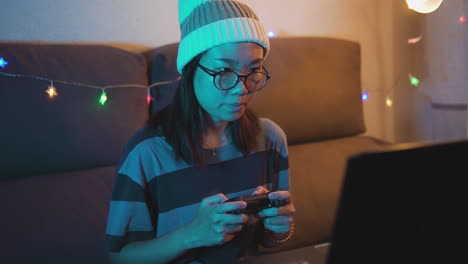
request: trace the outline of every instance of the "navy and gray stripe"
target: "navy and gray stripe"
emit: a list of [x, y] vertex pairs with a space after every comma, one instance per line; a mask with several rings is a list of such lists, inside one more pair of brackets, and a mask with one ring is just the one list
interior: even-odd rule
[[142, 140], [138, 143], [131, 139], [130, 152], [122, 162], [117, 174], [109, 214], [107, 229], [108, 246], [110, 251], [117, 252], [126, 244], [135, 241], [151, 239], [174, 230], [185, 224], [192, 219], [198, 209], [200, 201], [204, 198], [219, 193], [223, 193], [230, 197], [250, 194], [256, 186], [262, 185], [271, 190], [277, 188], [283, 190], [289, 190], [289, 169], [285, 136], [281, 129], [271, 121], [266, 119], [261, 119], [262, 132], [257, 152], [253, 152], [244, 158], [234, 145], [229, 144], [217, 149], [219, 153], [207, 167], [201, 168], [189, 166], [183, 161], [176, 161], [172, 150], [162, 137], [157, 135], [150, 137], [141, 136], [145, 131], [139, 133], [134, 137]]

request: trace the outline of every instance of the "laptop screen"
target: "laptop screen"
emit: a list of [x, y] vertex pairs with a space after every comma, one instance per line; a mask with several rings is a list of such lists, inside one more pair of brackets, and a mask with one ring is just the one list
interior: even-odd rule
[[333, 233], [332, 242], [327, 260], [327, 264], [364, 263], [468, 263], [468, 141], [458, 141], [432, 144], [407, 144], [397, 145], [387, 151], [363, 154], [350, 158], [348, 161]]

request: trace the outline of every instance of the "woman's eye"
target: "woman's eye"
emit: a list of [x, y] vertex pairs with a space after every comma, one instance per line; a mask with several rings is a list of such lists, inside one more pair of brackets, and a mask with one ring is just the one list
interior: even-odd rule
[[229, 68], [221, 68], [220, 71], [223, 72], [233, 72], [233, 70]]
[[250, 69], [250, 72], [260, 72], [261, 71], [261, 67], [257, 67]]

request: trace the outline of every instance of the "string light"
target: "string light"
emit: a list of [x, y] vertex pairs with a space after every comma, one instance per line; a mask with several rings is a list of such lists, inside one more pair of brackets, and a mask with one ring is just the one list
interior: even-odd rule
[[1, 57], [0, 58], [0, 66], [1, 68], [5, 68], [6, 65], [8, 65], [8, 62], [3, 59], [5, 58]]
[[269, 32], [267, 33], [270, 38], [271, 38], [275, 37], [276, 33], [275, 35], [274, 31], [270, 30], [271, 31], [267, 31]]
[[46, 91], [45, 91], [49, 96], [50, 99], [53, 99], [58, 95], [56, 89], [53, 84], [53, 80], [52, 82], [51, 80], [50, 85]]
[[422, 38], [423, 34], [422, 34], [418, 37], [408, 39], [408, 44], [415, 44], [419, 42]]
[[[99, 101], [100, 104], [104, 105], [109, 99], [105, 90], [113, 88], [144, 88], [148, 90], [146, 99], [149, 105], [154, 99], [150, 94], [151, 88], [162, 85], [169, 84], [179, 81], [181, 78], [181, 76], [173, 80], [169, 81], [165, 81], [153, 83], [151, 85], [147, 86], [139, 84], [124, 84], [116, 85], [98, 86], [75, 82], [70, 82], [59, 80], [53, 80], [39, 76], [19, 74], [7, 73], [0, 71], [0, 75], [12, 78], [27, 79], [31, 79], [50, 82], [48, 89], [44, 91], [48, 94], [50, 99], [54, 99], [58, 94], [57, 89], [53, 83], [61, 83], [59, 84], [78, 86], [90, 88], [101, 89], [102, 91]], [[0, 58], [0, 64], [3, 69], [8, 63], [3, 59], [5, 58]]]
[[388, 107], [392, 107], [393, 103], [393, 102], [390, 98], [386, 98], [386, 106]]
[[361, 96], [362, 101], [368, 101], [369, 99], [369, 94], [367, 92], [363, 92], [365, 93], [362, 93], [362, 98]]
[[105, 90], [106, 89], [102, 89], [102, 91], [99, 101], [100, 104], [103, 105], [107, 102], [108, 98], [106, 93]]
[[411, 85], [416, 86], [418, 86], [420, 82], [420, 80], [414, 76], [410, 74], [408, 74], [410, 81]]
[[466, 17], [462, 15], [462, 17], [461, 15], [458, 19], [458, 23], [461, 24], [465, 24], [463, 23], [467, 22], [467, 18]]
[[153, 102], [153, 97], [151, 95], [149, 87], [147, 90], [147, 95], [146, 99], [148, 104], [151, 104], [152, 100]]

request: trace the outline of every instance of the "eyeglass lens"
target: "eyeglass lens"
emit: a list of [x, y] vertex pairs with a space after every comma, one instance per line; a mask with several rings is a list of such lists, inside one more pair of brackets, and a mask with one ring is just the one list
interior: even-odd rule
[[[225, 90], [233, 88], [237, 84], [239, 76], [234, 72], [227, 71], [229, 72], [222, 72], [218, 73], [215, 77], [215, 84], [221, 89]], [[251, 73], [246, 77], [245, 84], [249, 91], [254, 91], [260, 89], [265, 85], [267, 80], [267, 76], [263, 73]]]

